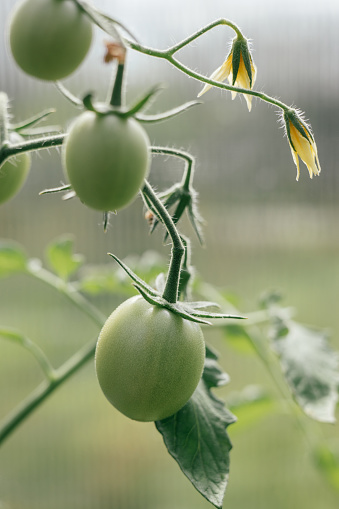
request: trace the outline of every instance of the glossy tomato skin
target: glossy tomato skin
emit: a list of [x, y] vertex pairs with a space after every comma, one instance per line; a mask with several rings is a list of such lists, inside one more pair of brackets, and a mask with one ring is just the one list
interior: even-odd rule
[[63, 148], [63, 160], [65, 171], [74, 190], [81, 201], [86, 205], [94, 209], [104, 211], [114, 211], [125, 207], [136, 197], [149, 171], [149, 139], [143, 127], [133, 118], [127, 118], [123, 119], [115, 115], [99, 116], [90, 110], [79, 116], [72, 125]]
[[[31, 165], [31, 156], [27, 153], [21, 153], [23, 154], [7, 159], [0, 167], [0, 205], [13, 197], [21, 188], [24, 184], [28, 175]], [[13, 143], [19, 142], [22, 138], [14, 132], [10, 136], [10, 141]]]
[[72, 0], [23, 0], [14, 10], [9, 23], [9, 42], [13, 57], [21, 69], [28, 74], [40, 79], [53, 81], [63, 79], [74, 71], [84, 59], [89, 49], [92, 38], [92, 25], [88, 18]]
[[140, 421], [154, 421], [163, 419], [172, 415], [185, 405], [198, 385], [203, 370], [205, 354], [205, 346], [202, 332], [199, 324], [183, 319], [166, 309], [149, 304], [140, 295], [127, 300], [116, 309], [107, 320], [100, 334], [97, 345], [95, 359], [97, 376], [101, 387], [108, 400], [121, 412], [132, 419]]

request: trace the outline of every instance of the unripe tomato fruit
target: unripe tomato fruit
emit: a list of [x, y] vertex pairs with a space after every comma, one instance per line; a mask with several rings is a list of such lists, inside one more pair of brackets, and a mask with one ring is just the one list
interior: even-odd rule
[[133, 118], [122, 118], [112, 114], [100, 116], [90, 110], [79, 116], [72, 125], [63, 147], [63, 160], [65, 171], [72, 187], [81, 201], [91, 208], [103, 211], [115, 211], [128, 205], [136, 196], [149, 172], [149, 139], [143, 127]]
[[[25, 182], [29, 172], [31, 164], [31, 156], [27, 153], [24, 153], [10, 158], [0, 166], [0, 204], [4, 203], [15, 195], [21, 188]], [[21, 141], [21, 137], [15, 133], [9, 135], [12, 143]]]
[[205, 352], [204, 338], [200, 327], [197, 323], [186, 320], [166, 309], [149, 304], [140, 295], [129, 299], [123, 303], [110, 315], [101, 331], [97, 345], [95, 359], [97, 376], [101, 387], [106, 397], [114, 407], [130, 418], [139, 421], [156, 421], [171, 416], [183, 407], [196, 389], [203, 371]]
[[69, 75], [78, 67], [85, 57], [89, 49], [92, 38], [92, 25], [88, 18], [72, 0], [23, 0], [14, 10], [9, 23], [9, 42], [14, 59], [21, 69], [30, 75], [40, 79], [53, 81], [62, 79]]

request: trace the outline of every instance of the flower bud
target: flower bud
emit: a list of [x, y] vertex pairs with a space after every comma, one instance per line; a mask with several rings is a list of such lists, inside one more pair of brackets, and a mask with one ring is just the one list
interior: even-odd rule
[[294, 161], [297, 167], [297, 175], [296, 180], [299, 180], [300, 173], [299, 164], [299, 156], [307, 167], [311, 178], [315, 175], [319, 175], [321, 169], [318, 157], [316, 143], [309, 127], [302, 118], [302, 114], [294, 109], [290, 109], [285, 111], [283, 116], [287, 135]]
[[[256, 78], [256, 69], [249, 48], [247, 39], [238, 35], [233, 41], [231, 50], [223, 64], [210, 76], [210, 79], [222, 82], [227, 79], [230, 85], [250, 90], [252, 89]], [[245, 97], [249, 111], [251, 111], [252, 95], [243, 94]], [[198, 97], [210, 89], [213, 85], [206, 84], [202, 90], [198, 95]], [[237, 92], [232, 91], [232, 99], [236, 98]]]

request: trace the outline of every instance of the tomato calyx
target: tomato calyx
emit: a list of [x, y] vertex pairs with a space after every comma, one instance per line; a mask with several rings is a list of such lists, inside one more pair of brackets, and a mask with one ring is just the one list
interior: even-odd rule
[[157, 85], [153, 87], [135, 103], [135, 104], [128, 108], [124, 108], [120, 106], [115, 107], [110, 104], [104, 103], [93, 103], [93, 94], [87, 94], [83, 99], [83, 104], [86, 109], [95, 113], [99, 116], [112, 115], [116, 115], [122, 118], [136, 117], [136, 114], [146, 106], [148, 102], [152, 99], [154, 95], [160, 91], [162, 85]]
[[172, 303], [163, 298], [160, 293], [149, 285], [133, 272], [128, 266], [112, 253], [108, 253], [121, 267], [133, 281], [133, 285], [143, 298], [152, 305], [162, 307], [187, 320], [201, 324], [210, 325], [212, 324], [206, 319], [244, 319], [245, 317], [240, 316], [214, 312], [207, 310], [212, 307], [219, 307], [218, 304], [207, 301], [180, 302]]

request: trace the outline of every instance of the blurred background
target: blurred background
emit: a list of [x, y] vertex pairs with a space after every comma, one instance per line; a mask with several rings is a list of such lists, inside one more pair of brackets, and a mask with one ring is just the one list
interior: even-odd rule
[[[152, 144], [186, 149], [197, 157], [195, 184], [200, 196], [200, 210], [206, 221], [204, 228], [206, 247], [201, 250], [188, 223], [182, 229], [193, 238], [193, 262], [202, 278], [234, 295], [243, 313], [257, 309], [259, 296], [266, 289], [278, 289], [284, 296], [284, 303], [297, 309], [297, 320], [329, 330], [333, 347], [339, 348], [338, 290], [339, 286], [339, 239], [337, 226], [339, 187], [338, 157], [339, 3], [335, 0], [287, 0], [278, 3], [267, 0], [244, 0], [240, 2], [194, 0], [162, 2], [153, 0], [93, 0], [94, 4], [125, 24], [142, 43], [162, 50], [217, 18], [225, 17], [235, 22], [252, 41], [253, 57], [259, 71], [255, 88], [305, 111], [315, 134], [323, 173], [311, 180], [302, 162], [300, 182], [295, 181], [296, 169], [275, 109], [254, 98], [250, 114], [242, 97], [233, 100], [227, 91], [212, 90], [202, 97], [203, 104], [172, 120], [147, 128]], [[203, 509], [211, 506], [195, 492], [168, 454], [153, 424], [134, 423], [121, 415], [105, 401], [96, 382], [93, 364], [89, 363], [30, 417], [0, 449], [0, 509], [114, 509]], [[37, 196], [42, 189], [59, 186], [64, 179], [58, 151], [35, 153], [30, 177], [21, 193], [0, 209], [0, 238], [21, 242], [31, 257], [43, 258], [45, 246], [62, 233], [74, 234], [76, 251], [85, 255], [88, 264], [112, 264], [106, 254], [109, 250], [121, 258], [155, 248], [168, 262], [169, 246], [163, 246], [160, 232], [150, 238], [141, 200], [111, 218], [109, 229], [104, 234], [101, 215], [84, 207], [77, 199], [63, 202], [59, 196]], [[224, 506], [234, 509], [301, 509], [337, 509], [339, 495], [332, 491], [316, 470], [305, 439], [291, 416], [276, 413], [248, 428], [229, 428], [234, 447], [231, 456], [231, 475]], [[99, 332], [82, 314], [52, 290], [22, 275], [0, 280], [0, 324], [20, 330], [43, 348], [57, 367], [79, 348]], [[18, 122], [50, 106], [58, 110], [48, 122], [66, 127], [78, 113], [51, 84], [32, 79], [16, 67], [7, 48], [6, 22], [15, 0], [2, 0], [0, 7], [0, 89], [10, 96], [12, 117]], [[195, 98], [202, 86], [162, 61], [131, 52], [128, 56], [128, 100], [131, 101], [157, 82], [167, 85], [149, 110], [154, 114]], [[0, 418], [5, 415], [42, 380], [34, 359], [16, 345], [0, 341]], [[234, 352], [217, 331], [206, 331], [207, 340], [221, 353], [220, 363], [231, 376], [231, 384], [217, 393], [221, 398], [252, 383], [261, 384], [271, 392], [271, 382], [257, 358]], [[94, 92], [98, 98], [105, 98], [110, 81], [111, 68], [103, 64], [105, 34], [97, 30], [88, 60], [64, 83], [76, 96]], [[220, 26], [181, 52], [181, 62], [208, 76], [224, 61], [233, 34], [230, 29]], [[149, 180], [160, 190], [180, 179], [183, 168], [179, 160], [155, 156]], [[109, 296], [95, 301], [107, 315], [117, 305], [117, 299]], [[324, 435], [339, 440], [338, 426], [322, 426]]]

